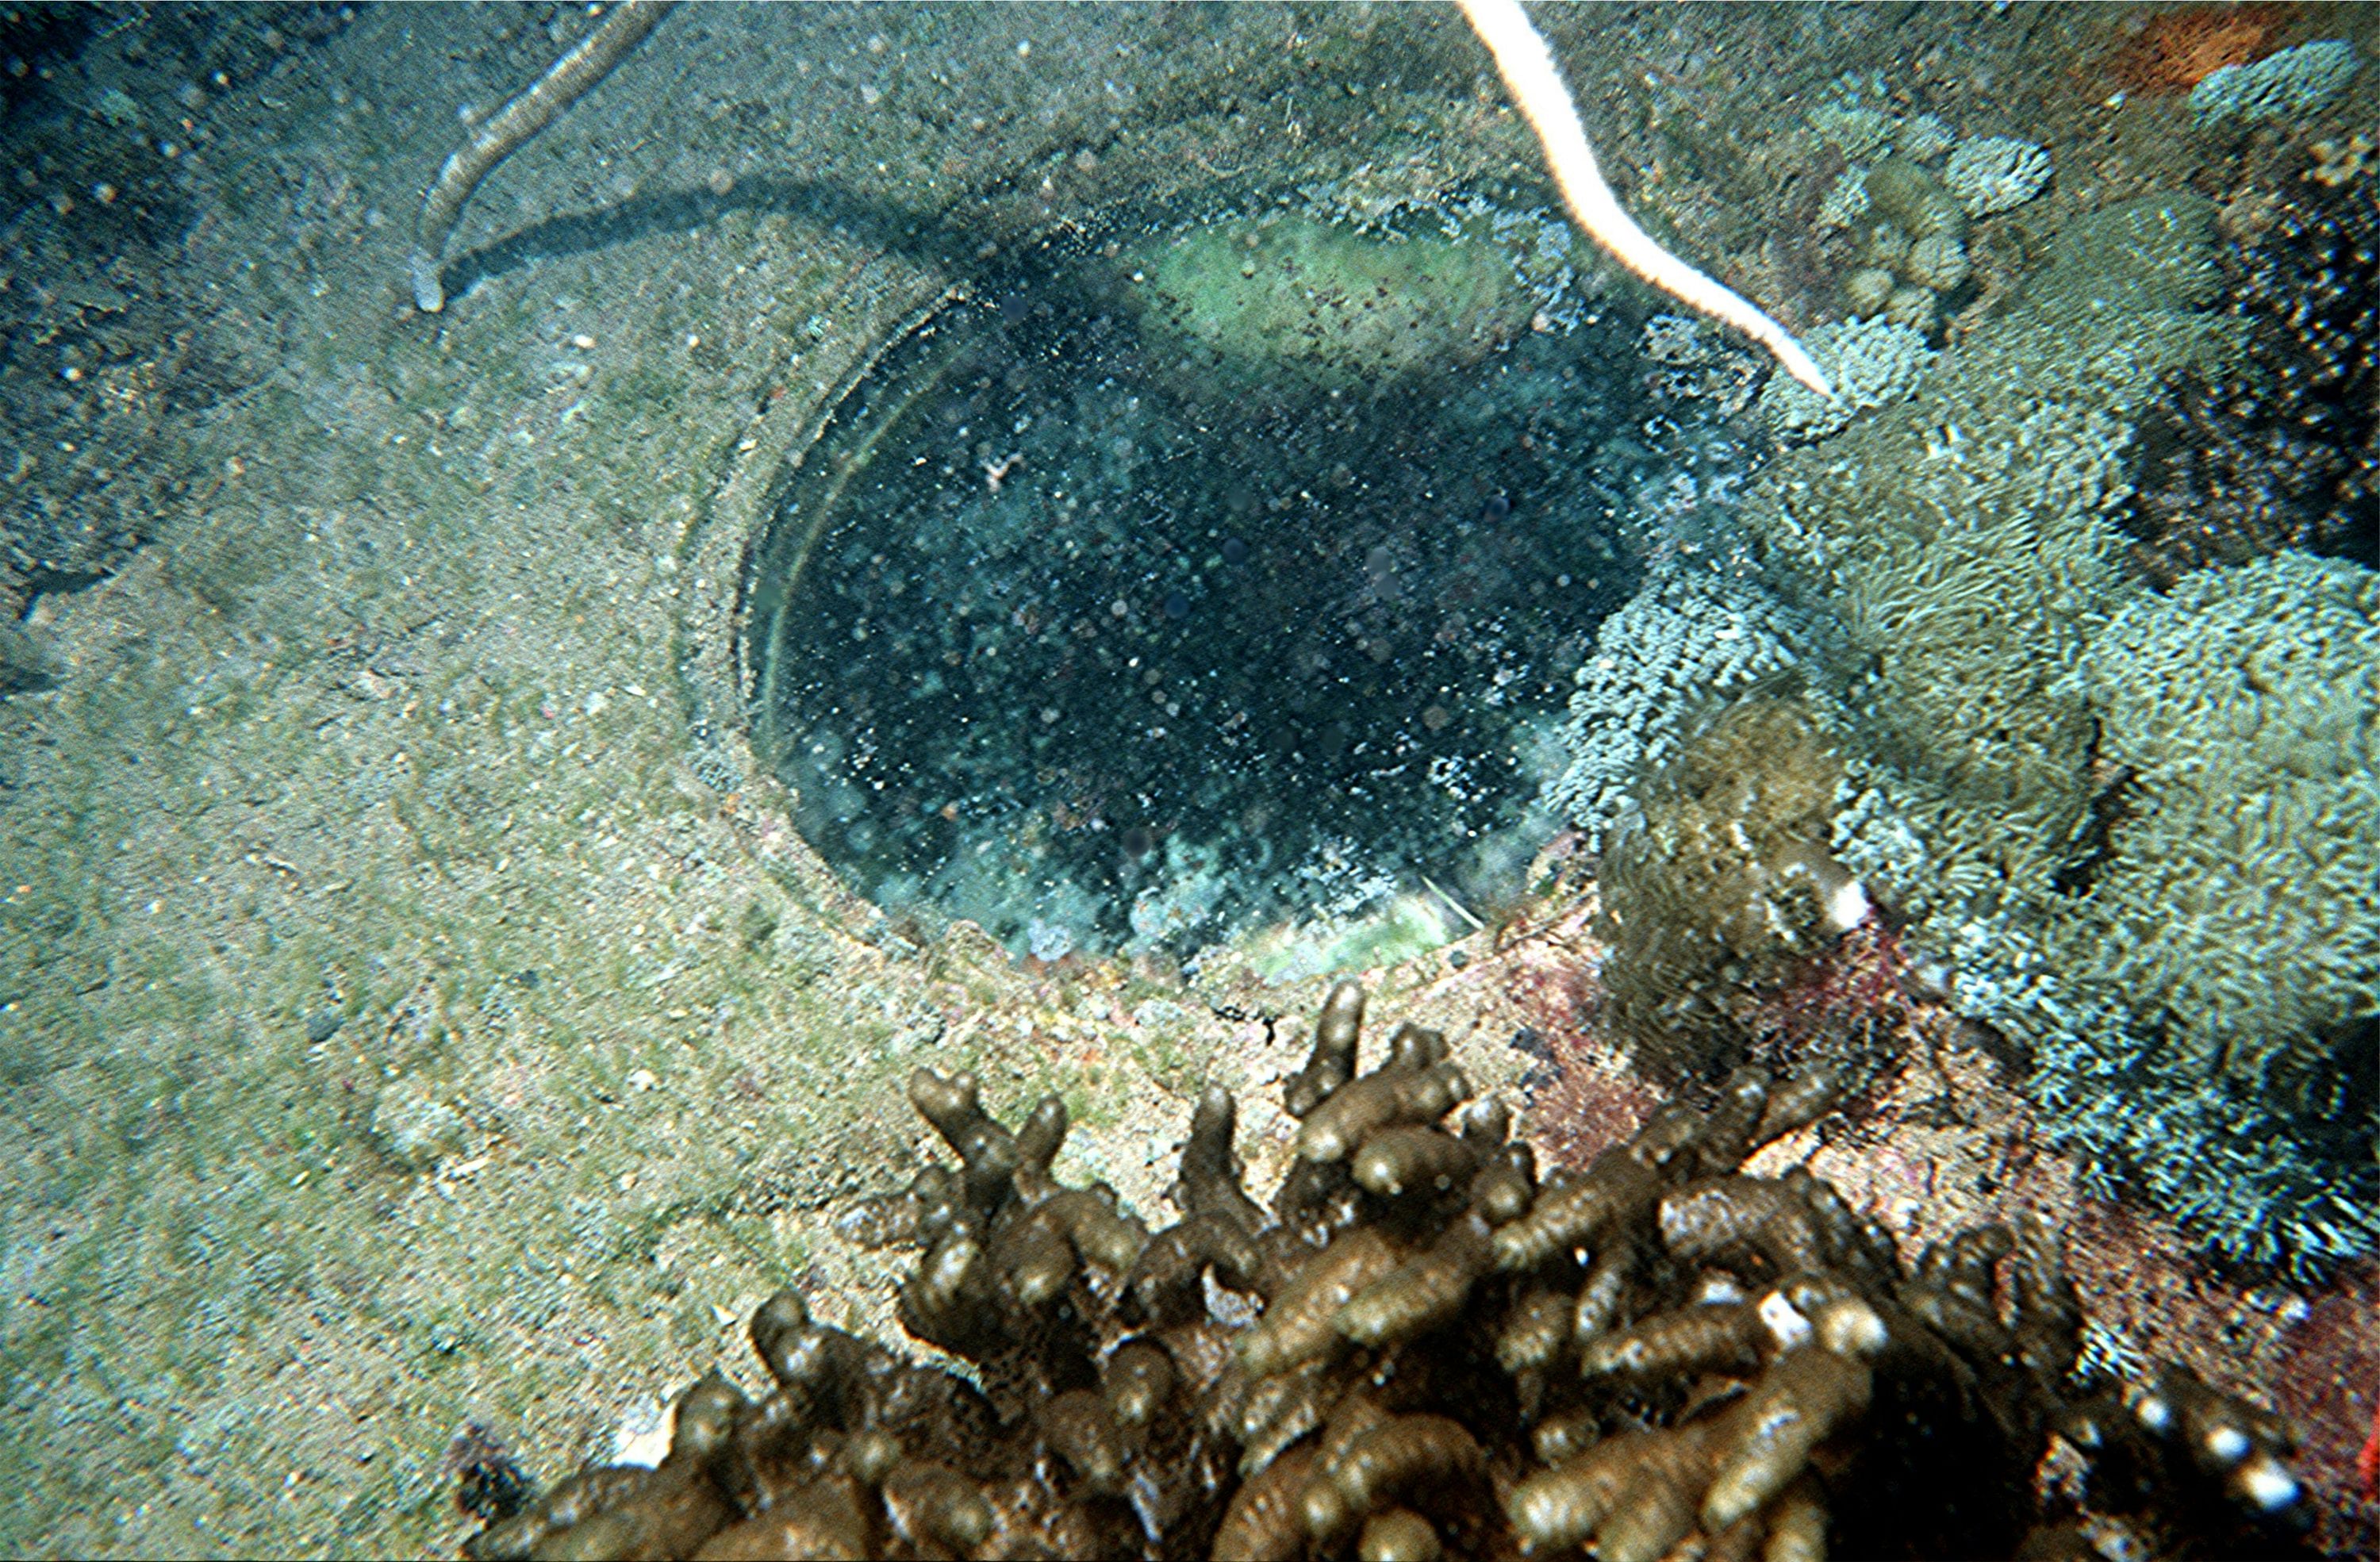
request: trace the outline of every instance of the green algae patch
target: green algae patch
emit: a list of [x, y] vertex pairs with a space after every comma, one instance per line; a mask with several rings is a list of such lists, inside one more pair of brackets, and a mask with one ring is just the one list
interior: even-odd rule
[[1276, 987], [1322, 976], [1396, 966], [1453, 942], [1461, 932], [1432, 895], [1403, 894], [1371, 914], [1348, 919], [1319, 919], [1310, 924], [1283, 924], [1254, 935], [1245, 944], [1249, 963], [1269, 984]]
[[1273, 385], [1281, 375], [1327, 391], [1369, 387], [1441, 368], [1472, 364], [1526, 328], [1535, 305], [1502, 248], [1464, 228], [1446, 236], [1366, 233], [1297, 215], [1220, 222], [1160, 242], [1126, 266], [1138, 279], [1131, 292], [1145, 332], [1157, 341], [1176, 345], [1225, 393]]

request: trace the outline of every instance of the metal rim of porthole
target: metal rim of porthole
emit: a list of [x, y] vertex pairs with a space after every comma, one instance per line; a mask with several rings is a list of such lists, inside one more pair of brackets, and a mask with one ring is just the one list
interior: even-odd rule
[[[1295, 154], [1257, 175], [1256, 163], [1217, 151], [1226, 168], [1202, 158], [1130, 169], [1060, 159], [1050, 164], [1070, 189], [1053, 201], [1050, 178], [1021, 177], [990, 200], [975, 232], [990, 234], [965, 260], [885, 248], [854, 267], [831, 295], [805, 304], [837, 322], [825, 338], [788, 344], [747, 423], [722, 454], [720, 479], [686, 529], [672, 558], [679, 602], [674, 655], [687, 723], [686, 759], [693, 777], [714, 795], [731, 799], [732, 820], [749, 841], [763, 842], [770, 872], [856, 932], [884, 927], [886, 911], [829, 863], [796, 823], [795, 797], [756, 725], [765, 672], [753, 656], [752, 594], [788, 493], [804, 478], [804, 463], [828, 438], [889, 356], [976, 297], [977, 278], [1001, 275], [1014, 258], [1041, 247], [1079, 253], [1148, 215], [1181, 220], [1204, 208], [1222, 210], [1298, 186], [1302, 159]], [[1501, 182], [1495, 160], [1456, 157], [1470, 178]], [[1216, 120], [1199, 115], [1195, 123], [1214, 130]], [[1185, 134], [1191, 120], [1170, 127]]]
[[[865, 915], [868, 902], [848, 889], [795, 829], [772, 766], [755, 747], [749, 727], [759, 672], [749, 665], [747, 613], [756, 556], [767, 544], [771, 522], [808, 454], [885, 356], [973, 294], [970, 285], [933, 260], [887, 248], [854, 267], [838, 287], [813, 308], [845, 325], [822, 341], [790, 349], [767, 382], [772, 388], [730, 451], [720, 481], [687, 529], [674, 559], [681, 598], [674, 653], [688, 720], [688, 759], [696, 778], [715, 793], [743, 793], [742, 809], [770, 815], [781, 839], [798, 843], [786, 859], [810, 894]], [[1111, 217], [1124, 208], [1178, 198], [1185, 188], [1216, 183], [1214, 174], [1173, 167], [1135, 191], [1113, 188], [1108, 168], [1078, 189], [1068, 209], [1050, 210], [1046, 177], [1036, 197], [1021, 201], [1014, 191], [994, 199], [988, 226], [1006, 233], [979, 246], [976, 259], [988, 263]]]
[[[812, 352], [791, 354], [773, 383], [783, 392], [763, 404], [735, 443], [723, 478], [692, 527], [678, 563], [685, 595], [678, 627], [677, 662], [687, 701], [691, 758], [697, 779], [718, 793], [735, 792], [774, 778], [770, 766], [754, 749], [747, 728], [757, 675], [747, 661], [747, 608], [755, 555], [768, 543], [771, 519], [808, 452], [827, 431], [837, 412], [883, 357], [968, 291], [936, 271], [888, 253], [863, 264], [822, 307], [865, 321], [864, 328], [844, 331]], [[816, 875], [834, 878], [822, 861], [814, 863]]]
[[[687, 695], [691, 770], [712, 793], [732, 796], [735, 823], [759, 826], [768, 845], [762, 856], [783, 881], [853, 931], [873, 937], [905, 909], [880, 902], [833, 860], [833, 846], [808, 834], [805, 784], [786, 774], [771, 719], [782, 717], [782, 701], [771, 694], [772, 619], [801, 600], [814, 546], [838, 517], [836, 462], [867, 451], [899, 420], [909, 401], [941, 381], [941, 371], [903, 350], [939, 333], [954, 314], [970, 314], [978, 293], [1002, 295], [1016, 256], [1039, 248], [1058, 256], [1113, 252], [1079, 221], [1024, 225], [999, 251], [979, 252], [981, 284], [953, 280], [956, 268], [883, 252], [853, 270], [832, 296], [816, 302], [838, 322], [833, 333], [789, 351], [750, 418], [725, 454], [722, 478], [676, 557], [681, 601], [678, 660]], [[1099, 232], [1114, 233], [1149, 209], [1129, 200], [1108, 204], [1095, 223]], [[797, 518], [790, 499], [806, 489], [809, 493]]]
[[[759, 827], [771, 842], [771, 865], [814, 903], [841, 913], [855, 928], [881, 926], [882, 912], [825, 861], [796, 826], [791, 798], [752, 731], [764, 671], [752, 663], [750, 611], [758, 563], [771, 542], [774, 519], [808, 457], [888, 355], [974, 296], [972, 285], [930, 261], [887, 249], [856, 265], [816, 309], [845, 323], [824, 340], [791, 349], [766, 383], [771, 388], [728, 454], [721, 479], [688, 527], [672, 561], [681, 601], [674, 652], [687, 719], [686, 759], [694, 778], [716, 795], [734, 795], [739, 822]], [[1096, 211], [1103, 221], [1138, 201], [1109, 192], [1088, 198], [1074, 215], [1043, 213], [1041, 222], [1010, 222], [1007, 241], [978, 248], [978, 258], [990, 262], [1083, 228], [1081, 218]], [[1211, 184], [1209, 177], [1179, 179], [1183, 185]]]

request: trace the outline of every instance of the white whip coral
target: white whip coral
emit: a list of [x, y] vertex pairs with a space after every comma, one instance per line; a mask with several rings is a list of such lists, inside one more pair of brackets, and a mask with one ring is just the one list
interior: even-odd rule
[[1667, 251], [1624, 211], [1603, 176], [1585, 133], [1575, 103], [1563, 80], [1548, 44], [1515, 0], [1459, 0], [1466, 18], [1494, 57], [1504, 81], [1538, 139], [1555, 180], [1576, 224], [1631, 272], [1702, 313], [1738, 329], [1767, 347], [1789, 374], [1823, 397], [1833, 394], [1828, 377], [1784, 327], [1744, 298]]
[[441, 272], [444, 245], [469, 198], [490, 172], [607, 75], [667, 13], [672, 0], [624, 0], [537, 81], [481, 125], [467, 144], [450, 156], [424, 200], [407, 264], [417, 307], [423, 313], [439, 313], [446, 301]]

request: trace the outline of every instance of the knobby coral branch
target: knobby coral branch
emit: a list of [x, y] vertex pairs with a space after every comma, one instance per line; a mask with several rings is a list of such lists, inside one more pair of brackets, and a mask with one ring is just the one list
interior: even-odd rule
[[[1195, 1108], [1172, 1197], [1183, 1218], [1153, 1234], [1105, 1183], [1067, 1187], [1053, 1173], [1069, 1119], [1052, 1096], [1013, 1129], [985, 1110], [974, 1075], [913, 1074], [909, 1098], [960, 1161], [925, 1166], [905, 1191], [862, 1202], [837, 1222], [854, 1239], [923, 1250], [897, 1295], [904, 1327], [968, 1363], [965, 1377], [816, 1320], [798, 1290], [780, 1290], [751, 1316], [748, 1338], [772, 1385], [754, 1400], [713, 1371], [682, 1394], [658, 1465], [589, 1468], [532, 1500], [501, 1469], [492, 1434], [467, 1437], [452, 1462], [458, 1502], [493, 1520], [463, 1549], [480, 1561], [546, 1556], [1114, 1558], [1149, 1562], [1576, 1556], [1584, 1544], [1602, 1562], [1825, 1556], [2305, 1556], [2296, 1532], [2308, 1507], [2283, 1422], [2168, 1364], [2127, 1384], [2080, 1367], [2084, 1315], [2053, 1229], [2037, 1218], [1964, 1230], [1904, 1264], [1891, 1237], [1805, 1168], [1775, 1178], [1744, 1169], [1757, 1148], [1830, 1112], [1834, 1090], [1739, 1070], [1706, 1108], [1674, 1102], [1583, 1170], [1540, 1176], [1505, 1107], [1472, 1095], [1440, 1032], [1400, 1025], [1370, 1072], [1357, 1072], [1364, 992], [1350, 981], [1333, 989], [1281, 1104], [1298, 1123], [1294, 1158], [1267, 1209], [1244, 1186], [1232, 1093], [1210, 1085]], [[2058, 1483], [2039, 1480], [2056, 1447]]]
[[601, 79], [654, 28], [674, 0], [624, 0], [536, 82], [480, 126], [470, 140], [449, 157], [424, 200], [408, 263], [417, 308], [427, 314], [440, 311], [445, 301], [441, 272], [444, 245], [470, 196], [490, 172]]
[[1626, 212], [1600, 173], [1575, 104], [1547, 43], [1516, 0], [1459, 0], [1466, 18], [1494, 57], [1510, 91], [1536, 135], [1557, 185], [1576, 224], [1630, 272], [1699, 312], [1738, 329], [1767, 347], [1789, 374], [1822, 396], [1833, 395], [1828, 377], [1784, 327], [1744, 298], [1666, 250]]

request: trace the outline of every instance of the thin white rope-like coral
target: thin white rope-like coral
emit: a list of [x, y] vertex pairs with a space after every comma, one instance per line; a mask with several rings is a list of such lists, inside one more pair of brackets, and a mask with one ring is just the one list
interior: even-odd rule
[[493, 115], [449, 158], [425, 197], [407, 261], [417, 309], [427, 315], [440, 312], [446, 303], [442, 272], [443, 248], [468, 199], [490, 172], [600, 81], [651, 30], [668, 11], [674, 0], [623, 0], [536, 82]]
[[1787, 373], [1822, 396], [1833, 395], [1828, 377], [1784, 327], [1747, 300], [1665, 249], [1625, 212], [1601, 174], [1573, 101], [1548, 44], [1516, 0], [1458, 0], [1468, 22], [1492, 54], [1509, 91], [1537, 137], [1549, 169], [1577, 225], [1631, 272], [1701, 313], [1741, 331], [1767, 347]]

